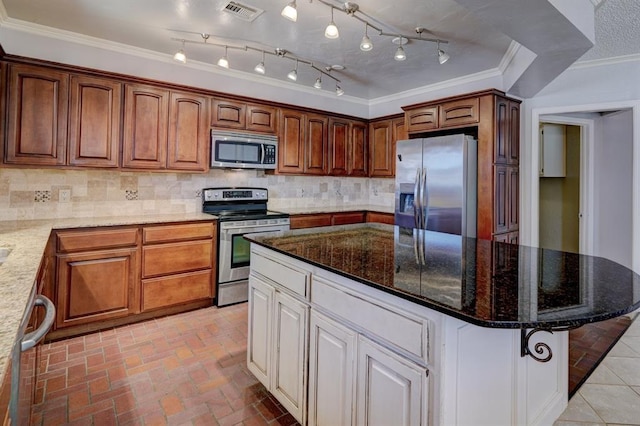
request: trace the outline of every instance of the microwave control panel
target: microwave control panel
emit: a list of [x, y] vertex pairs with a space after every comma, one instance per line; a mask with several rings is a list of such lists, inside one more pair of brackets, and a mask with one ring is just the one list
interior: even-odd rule
[[264, 157], [264, 164], [276, 164], [276, 146], [274, 145], [264, 145], [265, 152]]

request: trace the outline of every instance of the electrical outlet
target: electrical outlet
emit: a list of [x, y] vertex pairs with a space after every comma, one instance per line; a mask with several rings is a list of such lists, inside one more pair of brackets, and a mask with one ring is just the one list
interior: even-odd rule
[[63, 203], [67, 203], [70, 202], [71, 196], [71, 190], [69, 189], [62, 189], [60, 190], [59, 191], [59, 202]]

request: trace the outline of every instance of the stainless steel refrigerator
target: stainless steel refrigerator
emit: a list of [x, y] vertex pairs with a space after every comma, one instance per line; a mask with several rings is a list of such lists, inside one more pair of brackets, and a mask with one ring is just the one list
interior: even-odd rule
[[429, 138], [398, 141], [396, 147], [395, 223], [399, 227], [428, 230], [472, 237], [476, 237], [477, 173], [477, 142], [473, 137], [461, 134]]
[[462, 308], [472, 299], [467, 296], [467, 281], [474, 273], [473, 263], [475, 259], [472, 246], [468, 247], [465, 237], [476, 237], [477, 183], [477, 142], [473, 137], [461, 134], [429, 138], [398, 141], [396, 147], [395, 226], [395, 243], [396, 271], [394, 282], [396, 286], [440, 301], [449, 305]]

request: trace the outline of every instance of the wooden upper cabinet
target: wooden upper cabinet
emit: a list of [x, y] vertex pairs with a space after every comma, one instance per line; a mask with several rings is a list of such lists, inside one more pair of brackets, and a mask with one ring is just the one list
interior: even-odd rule
[[405, 118], [408, 128], [408, 132], [412, 133], [426, 131], [435, 129], [439, 127], [438, 112], [438, 106], [428, 106], [405, 111]]
[[350, 143], [348, 167], [348, 176], [368, 176], [368, 146], [367, 125], [363, 122], [352, 121], [350, 127]]
[[284, 109], [280, 111], [279, 124], [278, 163], [278, 173], [293, 173], [300, 174], [304, 172], [304, 150], [305, 132], [305, 117], [304, 113], [293, 110], [286, 110]]
[[387, 119], [374, 122], [369, 124], [369, 147], [370, 171], [369, 176], [374, 177], [391, 177], [395, 176], [395, 145], [398, 140], [403, 140], [408, 138], [404, 117], [393, 119]]
[[238, 101], [222, 99], [212, 99], [211, 126], [254, 131], [268, 133], [276, 133], [277, 129], [277, 108], [265, 105], [254, 104]]
[[447, 127], [474, 124], [478, 123], [479, 119], [479, 100], [477, 96], [472, 98], [457, 100], [443, 103], [438, 106], [438, 119], [439, 127]]
[[330, 166], [329, 171], [331, 175], [340, 176], [344, 176], [348, 174], [348, 167], [350, 146], [349, 139], [349, 121], [335, 118], [329, 118], [329, 152]]
[[154, 169], [160, 169], [165, 168], [168, 125], [169, 91], [152, 86], [131, 84], [126, 86], [124, 124], [123, 151], [123, 166], [131, 168]]
[[328, 163], [327, 159], [328, 147], [328, 120], [326, 116], [322, 115], [310, 113], [306, 114], [305, 127], [305, 153], [304, 174], [326, 175], [328, 170]]
[[216, 127], [223, 127], [241, 129], [245, 129], [246, 125], [246, 103], [235, 101], [219, 99], [213, 99], [212, 103], [211, 126]]
[[9, 64], [8, 111], [7, 137], [5, 151], [5, 162], [15, 164], [44, 165], [66, 165], [66, 156], [69, 74], [67, 73], [29, 65]]
[[121, 114], [122, 86], [119, 82], [109, 79], [77, 75], [72, 75], [70, 81], [69, 141], [69, 164], [76, 166], [99, 167], [118, 167], [120, 129], [122, 121]]
[[171, 92], [169, 108], [169, 120], [167, 160], [167, 168], [181, 170], [206, 171], [208, 167], [207, 157], [209, 141], [208, 98], [204, 96], [181, 92]]
[[509, 154], [507, 160], [509, 164], [515, 165], [519, 164], [520, 133], [520, 104], [513, 101], [509, 101], [508, 109], [509, 119]]
[[247, 104], [246, 111], [246, 130], [271, 133], [276, 133], [277, 129], [277, 108], [264, 105], [259, 105]]

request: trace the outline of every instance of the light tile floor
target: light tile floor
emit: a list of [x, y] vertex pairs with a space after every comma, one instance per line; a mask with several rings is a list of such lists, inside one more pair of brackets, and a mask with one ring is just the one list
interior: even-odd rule
[[640, 426], [640, 321], [636, 318], [618, 342], [569, 402], [567, 409], [554, 424], [554, 426], [610, 426], [629, 425]]

